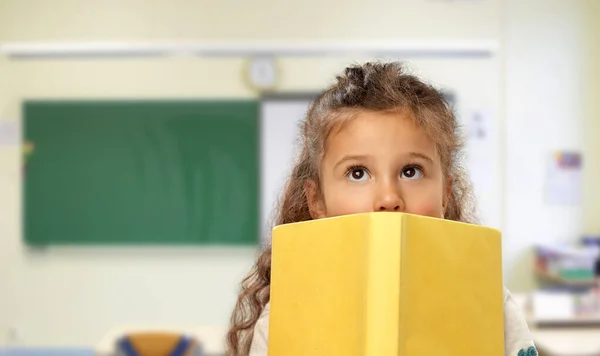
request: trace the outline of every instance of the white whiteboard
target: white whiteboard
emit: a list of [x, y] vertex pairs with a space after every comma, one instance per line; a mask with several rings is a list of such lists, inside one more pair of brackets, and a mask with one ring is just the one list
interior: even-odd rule
[[272, 227], [271, 221], [274, 209], [278, 203], [282, 191], [293, 166], [296, 155], [298, 132], [298, 124], [304, 117], [310, 101], [309, 97], [299, 96], [297, 99], [273, 98], [267, 98], [261, 101], [261, 228], [261, 237], [268, 236]]

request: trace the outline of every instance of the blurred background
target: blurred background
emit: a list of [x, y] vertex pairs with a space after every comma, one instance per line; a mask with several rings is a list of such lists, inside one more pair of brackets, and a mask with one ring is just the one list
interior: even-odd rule
[[119, 335], [143, 327], [182, 330], [196, 335], [210, 353], [219, 355], [242, 277], [250, 270], [269, 225], [269, 215], [292, 162], [296, 124], [312, 98], [348, 64], [373, 59], [404, 60], [408, 69], [444, 91], [463, 124], [467, 141], [466, 161], [475, 187], [482, 224], [502, 229], [505, 285], [514, 293], [531, 323], [537, 343], [551, 355], [600, 355], [600, 296], [594, 282], [594, 265], [598, 256], [600, 175], [600, 2], [596, 0], [470, 0], [272, 1], [108, 0], [95, 2], [71, 0], [0, 0], [0, 351], [23, 355], [110, 354]]

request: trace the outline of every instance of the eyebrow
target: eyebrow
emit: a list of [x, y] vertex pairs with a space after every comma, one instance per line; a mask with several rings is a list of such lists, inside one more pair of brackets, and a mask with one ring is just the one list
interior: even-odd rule
[[426, 155], [421, 153], [415, 152], [410, 152], [409, 155], [409, 157], [414, 158], [420, 158], [428, 162], [428, 163], [432, 164], [434, 163], [433, 159]]
[[348, 161], [352, 161], [367, 160], [369, 157], [365, 155], [347, 155], [349, 156], [345, 156], [335, 164], [334, 169], [335, 169], [339, 168], [337, 167]]
[[[335, 164], [334, 169], [335, 169], [339, 168], [337, 167], [348, 161], [364, 161], [369, 159], [369, 156], [365, 155], [347, 155], [349, 156], [345, 156]], [[425, 154], [417, 152], [409, 152], [408, 155], [411, 158], [418, 158], [424, 160], [430, 164], [434, 164], [434, 162], [432, 158]]]

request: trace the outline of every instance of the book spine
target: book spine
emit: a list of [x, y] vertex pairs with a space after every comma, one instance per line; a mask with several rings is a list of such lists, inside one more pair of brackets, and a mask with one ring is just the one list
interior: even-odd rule
[[369, 239], [366, 243], [367, 247], [366, 301], [365, 316], [366, 323], [365, 328], [365, 356], [398, 356], [400, 297], [400, 266], [402, 233], [401, 235], [402, 220], [397, 217], [391, 218], [385, 214], [380, 215], [376, 214], [371, 218]]

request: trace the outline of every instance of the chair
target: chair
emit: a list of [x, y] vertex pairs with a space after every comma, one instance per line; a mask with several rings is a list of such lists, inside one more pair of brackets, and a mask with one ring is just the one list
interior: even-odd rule
[[202, 356], [203, 354], [200, 343], [194, 338], [179, 333], [161, 332], [134, 332], [126, 335], [117, 340], [116, 350], [116, 354], [120, 356]]

